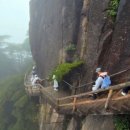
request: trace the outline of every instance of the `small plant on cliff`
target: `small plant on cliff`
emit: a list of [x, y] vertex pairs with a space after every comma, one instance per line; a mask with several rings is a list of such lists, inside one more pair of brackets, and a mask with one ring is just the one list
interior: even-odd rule
[[75, 51], [76, 49], [75, 45], [71, 43], [70, 45], [65, 48], [65, 51], [68, 52]]
[[120, 0], [110, 0], [109, 7], [107, 11], [107, 13], [110, 18], [112, 18], [112, 19], [114, 22], [117, 14], [117, 13], [119, 5]]
[[115, 129], [118, 130], [130, 130], [130, 118], [129, 114], [127, 115], [118, 115], [114, 117]]
[[49, 79], [52, 79], [52, 76], [55, 75], [56, 75], [56, 79], [60, 82], [63, 78], [65, 75], [69, 74], [69, 72], [78, 67], [82, 65], [83, 65], [83, 61], [76, 61], [72, 63], [64, 63], [59, 65], [53, 70], [52, 74], [51, 74]]

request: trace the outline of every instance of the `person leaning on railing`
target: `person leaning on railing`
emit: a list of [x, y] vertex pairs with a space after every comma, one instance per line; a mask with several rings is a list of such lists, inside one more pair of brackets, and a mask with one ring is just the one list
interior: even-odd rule
[[32, 85], [35, 86], [37, 85], [35, 84], [42, 84], [42, 82], [44, 79], [42, 81], [42, 79], [37, 76], [39, 75], [35, 75], [33, 80], [32, 81]]
[[[104, 89], [109, 87], [111, 83], [110, 77], [109, 77], [107, 72], [103, 72], [102, 73], [101, 68], [97, 68], [96, 71], [96, 72], [98, 75], [98, 76], [95, 82], [95, 85], [93, 85], [92, 90], [93, 91], [98, 90], [96, 89], [103, 88]], [[96, 94], [92, 95], [95, 97], [93, 98], [96, 98]]]
[[95, 85], [93, 85], [92, 90], [94, 91], [98, 89], [102, 86], [103, 80], [103, 79], [107, 74], [107, 72], [103, 72], [102, 73], [101, 68], [97, 68], [96, 71], [96, 72], [98, 75], [98, 76], [95, 82]]

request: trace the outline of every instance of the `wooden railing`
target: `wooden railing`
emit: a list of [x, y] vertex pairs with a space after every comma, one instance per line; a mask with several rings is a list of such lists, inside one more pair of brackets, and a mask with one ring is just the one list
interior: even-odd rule
[[[109, 94], [108, 92], [108, 98], [106, 99], [105, 108], [107, 108], [110, 98], [112, 95], [112, 93], [113, 91], [122, 89], [128, 86], [130, 86], [130, 82], [125, 82], [127, 83], [123, 83], [116, 85], [108, 87], [110, 88], [103, 89], [99, 89], [95, 91], [88, 92], [76, 95], [68, 96], [63, 98], [57, 99], [60, 105], [59, 106], [59, 107], [63, 107], [67, 105], [72, 106], [74, 108], [75, 108], [76, 102], [77, 100], [83, 97], [87, 98], [86, 99], [91, 95], [96, 93], [107, 92], [108, 90]], [[61, 103], [65, 101], [66, 100], [71, 102], [68, 103], [68, 102], [64, 104]], [[84, 104], [84, 102], [80, 104], [80, 105]], [[70, 101], [70, 99], [74, 100], [72, 101]]]
[[[72, 108], [73, 112], [74, 111], [76, 110], [76, 106], [79, 105], [83, 105], [87, 103], [89, 103], [85, 101], [89, 100], [90, 95], [92, 95], [96, 93], [107, 92], [108, 94], [107, 98], [99, 99], [101, 100], [105, 100], [104, 108], [107, 109], [108, 106], [112, 96], [114, 90], [115, 91], [120, 90], [128, 86], [130, 86], [130, 82], [124, 82], [126, 83], [117, 84], [119, 85], [110, 86], [109, 88], [103, 89], [99, 89], [95, 91], [92, 91], [79, 94], [65, 97], [61, 98], [57, 98], [47, 92], [43, 86], [39, 84], [37, 85], [39, 89], [39, 93], [45, 96], [51, 104], [53, 104], [55, 108], [60, 109], [64, 108], [62, 107], [67, 107], [67, 106]], [[24, 83], [25, 87], [31, 87], [29, 83], [28, 85], [26, 82], [27, 76], [25, 75]], [[33, 88], [32, 86], [33, 91], [36, 91]], [[91, 106], [91, 102], [90, 100], [90, 104]], [[98, 100], [97, 98], [95, 101]]]
[[[82, 91], [88, 90], [85, 88], [88, 88], [86, 87], [91, 85], [96, 81], [92, 81], [88, 83], [81, 85], [77, 87], [78, 86], [73, 86], [70, 84], [63, 80], [63, 83], [64, 81], [67, 85], [68, 84], [69, 87], [75, 91], [75, 93], [80, 90], [84, 90]], [[127, 71], [129, 71], [130, 69], [130, 68], [127, 68], [127, 69], [120, 71], [116, 73], [110, 75], [111, 78], [126, 72]], [[129, 77], [128, 78], [129, 80]]]

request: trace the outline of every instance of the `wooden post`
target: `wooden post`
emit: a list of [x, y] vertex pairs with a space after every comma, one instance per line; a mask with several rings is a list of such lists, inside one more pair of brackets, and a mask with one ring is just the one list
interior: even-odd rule
[[57, 99], [57, 106], [59, 106], [59, 99]]
[[57, 101], [56, 108], [58, 112], [59, 110], [59, 108], [60, 102], [58, 98]]
[[76, 102], [77, 98], [75, 97], [74, 96], [73, 105], [73, 113], [75, 111], [76, 107]]
[[109, 108], [108, 107], [109, 102], [112, 95], [113, 90], [111, 89], [110, 88], [108, 95], [108, 97], [105, 104], [105, 109]]

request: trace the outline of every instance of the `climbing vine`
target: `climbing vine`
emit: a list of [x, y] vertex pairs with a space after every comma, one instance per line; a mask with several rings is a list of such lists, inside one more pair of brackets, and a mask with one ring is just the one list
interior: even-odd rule
[[118, 115], [114, 117], [115, 129], [118, 130], [130, 130], [130, 115]]
[[57, 80], [60, 81], [62, 80], [64, 76], [68, 74], [69, 72], [78, 67], [82, 65], [83, 65], [83, 61], [76, 61], [72, 63], [67, 63], [59, 64], [53, 71], [50, 75], [50, 79], [52, 79], [52, 76], [55, 75]]
[[115, 21], [115, 17], [116, 18], [119, 5], [120, 0], [110, 0], [109, 6], [107, 12], [108, 16], [111, 18], [112, 18], [113, 21]]

